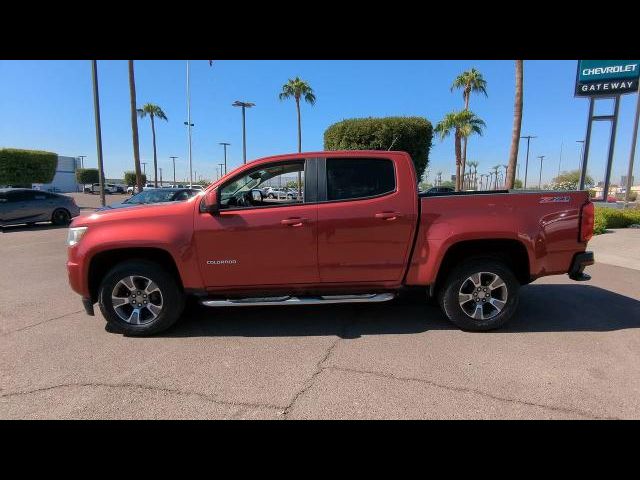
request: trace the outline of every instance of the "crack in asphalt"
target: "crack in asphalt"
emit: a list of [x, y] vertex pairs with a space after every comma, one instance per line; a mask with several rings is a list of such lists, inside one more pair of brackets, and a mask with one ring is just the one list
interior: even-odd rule
[[278, 413], [281, 415], [288, 415], [294, 407], [297, 400], [307, 392], [314, 384], [315, 380], [326, 367], [322, 366], [327, 360], [341, 339], [347, 336], [347, 330], [350, 325], [353, 325], [358, 315], [358, 310], [356, 306], [356, 314], [352, 317], [350, 321], [345, 321], [342, 326], [340, 333], [338, 333], [338, 338], [328, 347], [323, 356], [316, 364], [316, 369], [303, 385], [303, 387], [297, 392], [295, 394], [285, 409]]
[[470, 393], [500, 401], [538, 407], [549, 410], [572, 414], [578, 414], [591, 419], [608, 419], [606, 420], [619, 419], [616, 417], [602, 416], [593, 414], [579, 409], [574, 409], [563, 407], [559, 407], [505, 397], [501, 397], [493, 394], [470, 388], [447, 385], [423, 378], [405, 377], [397, 376], [393, 374], [375, 371], [370, 371], [334, 366], [321, 367], [321, 370], [335, 370], [339, 371], [369, 375], [406, 382], [417, 382], [452, 391], [463, 393]]
[[29, 395], [61, 388], [72, 388], [76, 387], [85, 388], [103, 388], [126, 389], [136, 389], [160, 392], [174, 394], [182, 396], [195, 396], [211, 403], [220, 405], [237, 407], [242, 408], [251, 408], [256, 409], [265, 408], [273, 410], [282, 411], [283, 407], [279, 405], [257, 403], [228, 401], [216, 399], [208, 395], [199, 392], [189, 391], [143, 384], [129, 383], [123, 383], [115, 384], [95, 382], [88, 382], [84, 383], [66, 383], [25, 391], [0, 394], [0, 398], [6, 398]]
[[0, 337], [2, 337], [28, 329], [48, 322], [66, 317], [75, 314], [83, 312], [85, 310], [81, 309], [76, 311], [75, 311], [64, 314], [57, 317], [52, 318], [48, 319], [32, 324], [13, 330], [3, 333]]

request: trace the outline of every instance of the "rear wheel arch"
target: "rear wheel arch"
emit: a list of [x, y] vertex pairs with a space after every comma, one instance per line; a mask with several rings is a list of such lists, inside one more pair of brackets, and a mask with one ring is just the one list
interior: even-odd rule
[[97, 301], [99, 287], [103, 279], [112, 268], [118, 264], [126, 261], [139, 260], [143, 260], [151, 262], [160, 266], [175, 279], [180, 289], [184, 291], [182, 280], [176, 262], [171, 253], [164, 249], [153, 247], [141, 247], [139, 248], [125, 248], [109, 250], [97, 253], [92, 257], [89, 265], [88, 274], [89, 289], [92, 301]]
[[520, 284], [524, 285], [531, 282], [529, 258], [526, 248], [522, 242], [512, 239], [482, 239], [457, 242], [448, 247], [440, 264], [435, 282], [430, 287], [430, 295], [434, 296], [447, 278], [451, 271], [463, 261], [472, 258], [488, 258], [498, 260], [510, 268]]

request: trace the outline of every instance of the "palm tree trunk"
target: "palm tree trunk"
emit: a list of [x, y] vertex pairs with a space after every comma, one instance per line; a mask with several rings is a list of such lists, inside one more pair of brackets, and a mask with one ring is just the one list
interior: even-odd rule
[[461, 137], [457, 132], [455, 135], [455, 144], [456, 166], [456, 181], [455, 185], [456, 191], [460, 191], [462, 182], [461, 176]]
[[135, 86], [134, 65], [133, 60], [129, 60], [129, 77], [130, 99], [131, 121], [134, 163], [136, 178], [136, 184], [139, 192], [141, 192], [143, 187], [142, 182], [139, 149], [139, 142], [138, 129], [136, 105], [136, 91]]
[[156, 139], [154, 119], [154, 115], [152, 113], [150, 116], [151, 121], [152, 133], [153, 148], [154, 168], [154, 184], [157, 189], [158, 186], [157, 181], [158, 173], [157, 162], [156, 143]]
[[[301, 120], [300, 103], [299, 98], [296, 98], [297, 117], [298, 125], [298, 150], [299, 154], [302, 150], [301, 145]], [[298, 199], [302, 199], [302, 192], [301, 194], [302, 186], [302, 182], [301, 173], [302, 172], [298, 171]]]
[[[467, 145], [468, 137], [464, 137], [463, 140], [462, 162], [461, 173], [464, 178], [466, 167], [467, 149]], [[470, 89], [465, 91], [464, 97], [465, 101], [465, 110], [468, 111], [469, 107]]]
[[523, 60], [515, 60], [515, 94], [514, 117], [511, 146], [508, 167], [508, 173], [506, 181], [506, 188], [511, 190], [514, 186], [519, 144], [521, 130], [523, 103]]

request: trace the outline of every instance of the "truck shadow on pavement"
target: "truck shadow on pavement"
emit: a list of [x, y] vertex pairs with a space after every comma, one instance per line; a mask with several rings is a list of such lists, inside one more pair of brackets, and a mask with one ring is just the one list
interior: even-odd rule
[[[175, 337], [228, 336], [251, 337], [298, 336], [318, 336], [335, 335], [345, 339], [352, 339], [367, 335], [415, 334], [432, 330], [456, 330], [457, 328], [446, 319], [438, 307], [428, 304], [421, 299], [410, 298], [396, 300], [382, 304], [352, 304], [317, 306], [212, 308], [200, 307], [190, 308], [176, 326], [160, 336]], [[598, 287], [587, 285], [564, 285], [532, 284], [521, 289], [520, 303], [515, 318], [503, 328], [492, 331], [496, 333], [571, 332], [582, 331], [604, 332], [640, 327], [640, 301]]]

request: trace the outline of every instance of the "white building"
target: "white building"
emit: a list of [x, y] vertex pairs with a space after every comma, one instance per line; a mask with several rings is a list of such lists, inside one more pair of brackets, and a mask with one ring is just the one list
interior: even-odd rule
[[33, 184], [31, 188], [47, 191], [52, 191], [65, 193], [72, 192], [77, 192], [79, 188], [76, 178], [76, 169], [79, 165], [79, 159], [74, 157], [58, 156], [58, 163], [57, 163], [55, 175], [52, 182], [48, 184]]

